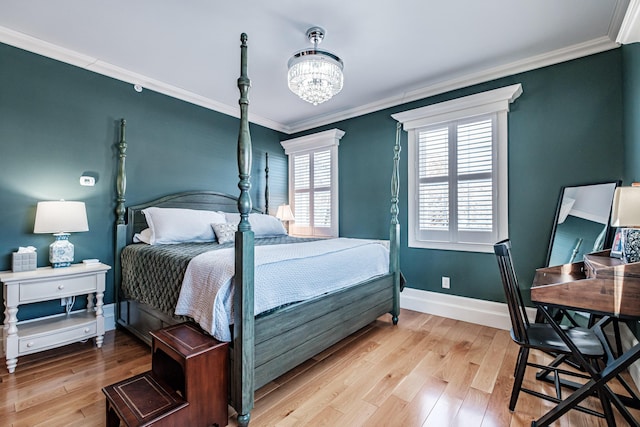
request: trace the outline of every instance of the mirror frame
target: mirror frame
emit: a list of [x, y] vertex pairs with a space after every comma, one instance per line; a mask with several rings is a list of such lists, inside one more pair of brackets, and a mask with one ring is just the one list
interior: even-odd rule
[[[563, 200], [566, 189], [571, 188], [608, 184], [615, 184], [614, 190], [622, 184], [622, 180], [618, 180], [614, 180], [591, 183], [568, 185], [562, 186], [557, 201], [557, 205], [551, 232], [546, 258], [545, 265], [548, 266], [550, 261], [555, 238], [559, 219], [561, 214], [562, 200]], [[604, 249], [610, 248], [613, 240], [614, 231], [610, 225], [611, 209], [613, 207], [609, 206], [609, 219], [605, 225], [606, 229], [604, 241]]]

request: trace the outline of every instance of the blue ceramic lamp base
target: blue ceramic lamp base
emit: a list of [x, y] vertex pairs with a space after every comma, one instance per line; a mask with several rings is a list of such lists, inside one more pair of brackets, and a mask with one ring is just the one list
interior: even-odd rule
[[70, 266], [73, 261], [74, 255], [74, 245], [68, 241], [70, 234], [68, 233], [56, 233], [54, 235], [56, 240], [49, 246], [49, 259], [53, 268], [67, 267]]

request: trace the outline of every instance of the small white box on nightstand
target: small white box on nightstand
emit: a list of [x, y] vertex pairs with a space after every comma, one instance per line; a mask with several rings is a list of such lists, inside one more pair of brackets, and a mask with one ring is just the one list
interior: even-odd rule
[[37, 267], [37, 252], [28, 252], [24, 253], [14, 252], [12, 255], [12, 268], [13, 272], [18, 272], [35, 270]]

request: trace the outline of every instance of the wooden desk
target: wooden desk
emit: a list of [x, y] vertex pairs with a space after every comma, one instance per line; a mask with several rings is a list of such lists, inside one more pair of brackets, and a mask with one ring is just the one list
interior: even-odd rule
[[599, 372], [595, 370], [568, 337], [549, 312], [547, 307], [554, 307], [584, 311], [604, 317], [592, 328], [606, 347], [607, 342], [601, 327], [612, 317], [636, 320], [640, 320], [640, 263], [626, 264], [618, 259], [609, 257], [606, 251], [585, 255], [583, 262], [538, 269], [531, 290], [531, 299], [543, 313], [558, 334], [572, 351], [573, 356], [593, 378], [531, 425], [546, 426], [553, 422], [596, 390], [604, 394], [616, 407], [630, 425], [636, 426], [640, 425], [626, 409], [625, 404], [633, 406], [639, 404], [636, 396], [628, 397], [615, 395], [606, 384], [640, 357], [640, 344], [637, 344], [615, 359], [610, 349], [605, 347], [607, 355], [606, 366]]
[[533, 302], [589, 312], [600, 315], [611, 316], [628, 319], [640, 319], [640, 262], [627, 264], [619, 259], [609, 257], [607, 251], [585, 255], [583, 262], [537, 269], [531, 291], [531, 298]]

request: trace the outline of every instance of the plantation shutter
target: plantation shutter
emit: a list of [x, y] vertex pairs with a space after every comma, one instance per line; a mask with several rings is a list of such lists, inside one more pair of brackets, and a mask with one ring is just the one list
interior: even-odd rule
[[296, 234], [328, 236], [332, 235], [333, 222], [332, 215], [333, 186], [332, 179], [332, 149], [327, 149], [302, 153], [293, 155], [293, 190], [294, 194], [293, 211], [295, 219]]
[[454, 121], [417, 130], [417, 152], [418, 186], [417, 199], [418, 237], [423, 240], [446, 242], [477, 243], [489, 243], [497, 241], [496, 218], [496, 194], [497, 190], [495, 164], [495, 118], [493, 114], [462, 121]]
[[294, 215], [296, 224], [301, 227], [311, 227], [311, 207], [310, 186], [311, 182], [310, 167], [310, 160], [311, 154], [306, 154], [294, 156], [294, 192], [295, 196], [294, 205]]
[[339, 203], [338, 192], [338, 148], [340, 139], [345, 135], [344, 131], [337, 129], [332, 129], [280, 142], [289, 160], [289, 200], [295, 219], [289, 226], [290, 234], [301, 236], [338, 237], [339, 228], [338, 208]]
[[331, 226], [331, 173], [331, 150], [325, 150], [314, 153], [313, 178], [314, 219], [313, 223], [315, 227], [330, 228]]

